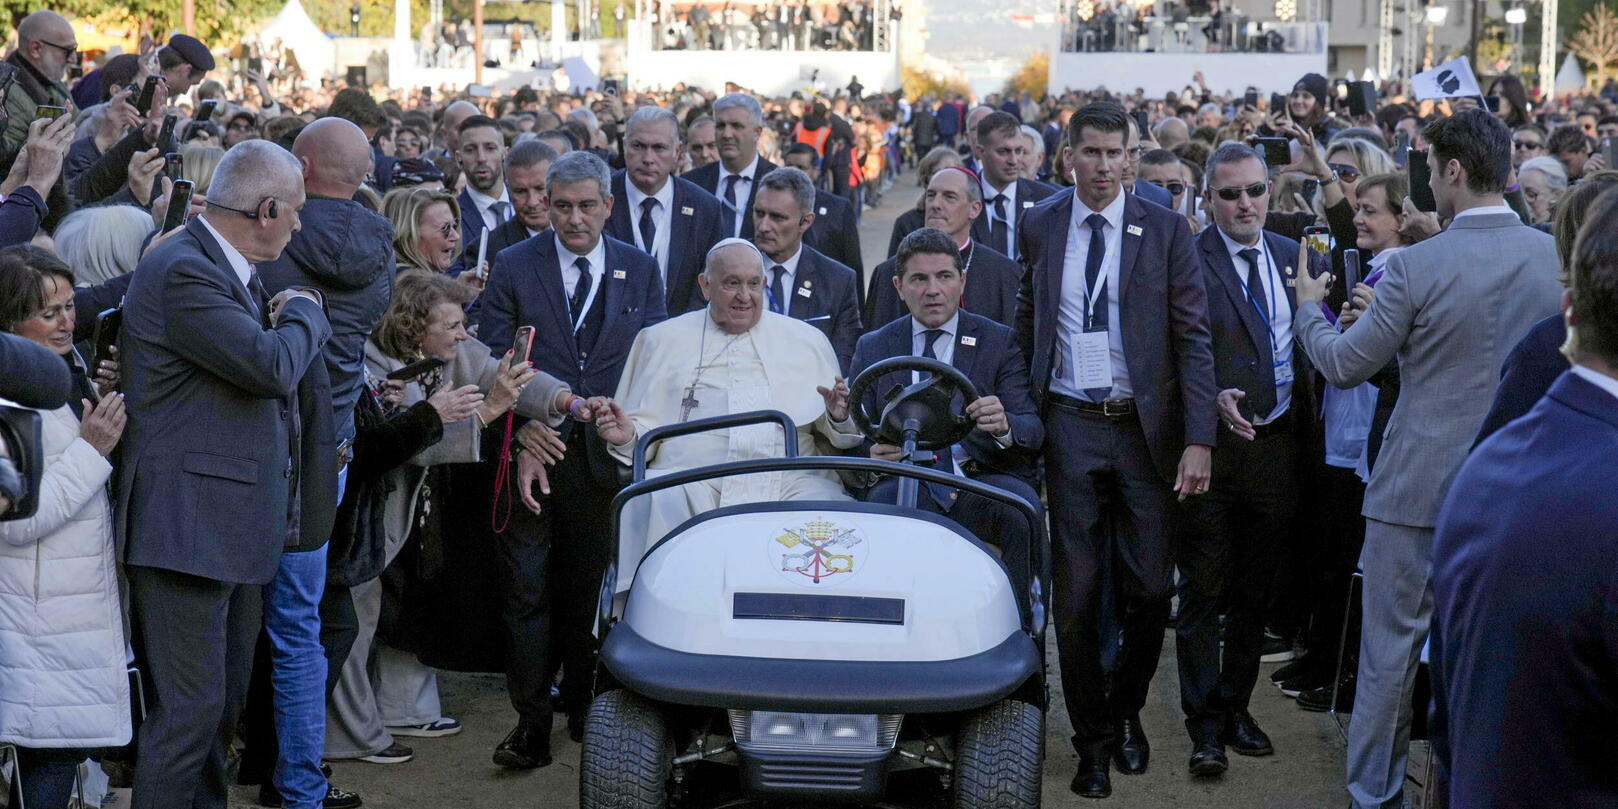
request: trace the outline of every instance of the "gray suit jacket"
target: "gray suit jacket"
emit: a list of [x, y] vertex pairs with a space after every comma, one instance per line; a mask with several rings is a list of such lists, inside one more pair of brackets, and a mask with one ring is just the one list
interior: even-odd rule
[[118, 526], [129, 564], [166, 569], [224, 582], [262, 584], [273, 579], [285, 541], [292, 463], [290, 425], [298, 384], [332, 332], [322, 307], [303, 297], [288, 301], [275, 328], [264, 326], [265, 299], [243, 287], [220, 246], [199, 219], [195, 220], [140, 261], [125, 300], [119, 351], [128, 412], [117, 484]]
[[1514, 345], [1540, 320], [1558, 310], [1561, 292], [1557, 277], [1559, 262], [1552, 239], [1507, 213], [1459, 217], [1445, 232], [1391, 256], [1369, 312], [1347, 331], [1340, 334], [1314, 305], [1297, 309], [1294, 333], [1316, 367], [1330, 383], [1346, 389], [1365, 381], [1397, 356], [1403, 384], [1364, 501], [1363, 515], [1382, 522], [1417, 527], [1435, 527], [1439, 508], [1483, 420], [1499, 382], [1499, 369]]

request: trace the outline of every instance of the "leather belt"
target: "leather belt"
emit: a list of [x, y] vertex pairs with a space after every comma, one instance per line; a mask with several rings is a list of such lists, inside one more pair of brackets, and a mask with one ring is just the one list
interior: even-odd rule
[[1111, 419], [1130, 417], [1136, 414], [1135, 399], [1110, 400], [1099, 403], [1087, 401], [1053, 392], [1048, 392], [1045, 397], [1053, 405], [1078, 412], [1102, 416]]
[[1260, 425], [1254, 425], [1255, 435], [1255, 440], [1269, 438], [1285, 434], [1291, 434], [1294, 426], [1294, 416], [1293, 412], [1289, 407], [1288, 411], [1273, 421]]

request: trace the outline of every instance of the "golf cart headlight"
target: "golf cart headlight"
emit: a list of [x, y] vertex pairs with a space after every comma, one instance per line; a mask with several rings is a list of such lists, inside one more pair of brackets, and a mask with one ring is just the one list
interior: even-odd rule
[[734, 710], [728, 712], [734, 738], [744, 748], [784, 747], [807, 748], [880, 749], [893, 747], [902, 715], [836, 714]]
[[829, 715], [825, 717], [823, 743], [834, 746], [876, 747], [877, 743], [877, 717], [873, 715]]

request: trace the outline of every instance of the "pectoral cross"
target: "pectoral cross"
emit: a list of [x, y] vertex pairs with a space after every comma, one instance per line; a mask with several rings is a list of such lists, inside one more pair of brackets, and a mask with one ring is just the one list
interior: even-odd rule
[[695, 385], [685, 388], [684, 398], [681, 401], [682, 410], [681, 415], [680, 422], [684, 422], [688, 420], [693, 409], [701, 404], [694, 394], [695, 390]]

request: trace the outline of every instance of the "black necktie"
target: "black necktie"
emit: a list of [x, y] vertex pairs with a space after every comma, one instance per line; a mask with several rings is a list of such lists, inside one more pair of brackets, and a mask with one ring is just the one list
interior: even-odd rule
[[1270, 319], [1268, 295], [1262, 280], [1259, 265], [1260, 255], [1258, 249], [1249, 248], [1239, 251], [1238, 255], [1248, 263], [1247, 278], [1247, 285], [1249, 296], [1258, 310], [1268, 330]]
[[496, 226], [503, 224], [509, 219], [509, 211], [510, 205], [506, 202], [502, 200], [496, 200], [490, 207], [491, 212], [493, 213], [496, 221]]
[[1097, 291], [1097, 280], [1100, 276], [1105, 255], [1105, 245], [1104, 228], [1107, 219], [1099, 214], [1090, 214], [1085, 222], [1090, 231], [1090, 239], [1086, 259], [1085, 279], [1087, 291], [1096, 290], [1094, 300], [1090, 301], [1093, 312], [1086, 330], [1094, 330], [1108, 325], [1109, 317], [1106, 295], [1105, 281]]
[[593, 280], [590, 271], [590, 264], [587, 258], [579, 257], [573, 265], [579, 270], [580, 276], [576, 284], [574, 293], [570, 301], [570, 313], [575, 333], [581, 323], [581, 314], [584, 310], [592, 285]]
[[786, 314], [787, 306], [786, 296], [784, 285], [785, 267], [778, 264], [771, 269], [770, 296], [770, 310], [778, 314]]
[[649, 197], [642, 201], [641, 206], [642, 211], [639, 222], [639, 227], [645, 252], [655, 256], [655, 249], [656, 225], [652, 214], [658, 203], [657, 199]]
[[742, 222], [742, 213], [737, 206], [736, 187], [741, 179], [741, 175], [733, 174], [725, 177], [725, 186], [723, 192], [723, 198], [727, 210], [732, 218], [730, 224], [730, 232], [733, 237], [740, 235]]
[[1011, 254], [1008, 248], [1009, 224], [1006, 219], [1006, 204], [1007, 200], [1005, 194], [998, 194], [992, 199], [993, 211], [991, 219], [991, 240], [994, 247], [1004, 252], [1009, 256]]
[[[923, 344], [921, 355], [924, 358], [936, 360], [938, 359], [934, 346], [937, 339], [945, 333], [942, 329], [927, 329], [922, 332]], [[927, 379], [932, 376], [931, 372], [921, 371], [917, 373], [921, 379]]]

